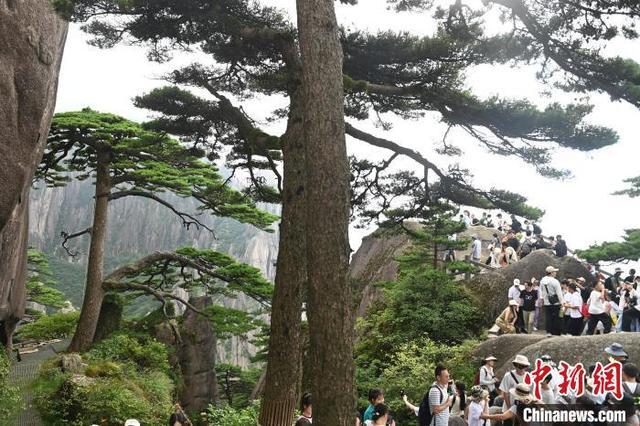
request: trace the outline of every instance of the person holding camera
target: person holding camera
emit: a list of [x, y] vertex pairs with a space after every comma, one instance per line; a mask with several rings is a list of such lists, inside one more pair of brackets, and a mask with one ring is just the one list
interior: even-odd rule
[[604, 329], [604, 333], [608, 334], [611, 330], [612, 325], [611, 318], [607, 310], [606, 304], [608, 300], [607, 291], [602, 281], [598, 281], [594, 287], [589, 298], [588, 303], [589, 320], [588, 321], [587, 335], [594, 335], [598, 322], [602, 322]]

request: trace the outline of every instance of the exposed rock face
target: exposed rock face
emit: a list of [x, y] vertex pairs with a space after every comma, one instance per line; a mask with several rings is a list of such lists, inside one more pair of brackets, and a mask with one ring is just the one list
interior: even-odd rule
[[[155, 251], [172, 250], [179, 247], [190, 246], [201, 248], [210, 248], [229, 254], [240, 261], [258, 267], [268, 279], [273, 282], [278, 249], [278, 239], [277, 224], [272, 227], [277, 231], [269, 234], [252, 226], [239, 223], [232, 219], [202, 215], [201, 219], [215, 231], [215, 236], [208, 231], [191, 228], [187, 231], [176, 216], [166, 208], [152, 201], [138, 198], [126, 198], [110, 203], [105, 266], [107, 272], [117, 267]], [[77, 306], [81, 305], [88, 250], [88, 240], [86, 236], [70, 242], [69, 246], [80, 252], [76, 259], [71, 259], [61, 246], [60, 231], [72, 232], [88, 227], [93, 214], [93, 194], [92, 183], [88, 180], [81, 182], [75, 181], [62, 188], [42, 188], [32, 191], [31, 198], [30, 231], [30, 244], [53, 257], [52, 263], [56, 263], [66, 272], [64, 285], [71, 287], [76, 298], [72, 299]], [[218, 361], [236, 364], [243, 367], [248, 365], [250, 356], [255, 355], [255, 349], [246, 339], [234, 338], [219, 343], [217, 353]], [[172, 202], [182, 211], [196, 212], [197, 204], [189, 200], [166, 194], [162, 197]], [[240, 294], [237, 298], [224, 301], [225, 306], [245, 310], [255, 308], [254, 302]], [[266, 209], [278, 215], [278, 206], [264, 205]], [[143, 315], [147, 311], [135, 313]]]
[[587, 367], [598, 361], [605, 363], [608, 358], [603, 352], [604, 348], [615, 342], [622, 344], [629, 355], [629, 360], [636, 364], [640, 363], [640, 333], [623, 333], [616, 334], [574, 337], [570, 336], [562, 337], [546, 337], [542, 335], [505, 335], [483, 342], [477, 349], [475, 354], [479, 360], [489, 355], [494, 355], [497, 359], [495, 370], [497, 375], [501, 377], [505, 372], [512, 368], [511, 363], [516, 354], [524, 354], [532, 363], [543, 354], [549, 354], [556, 363], [562, 360], [572, 365], [581, 362]]
[[[191, 310], [187, 310], [179, 326], [174, 320], [161, 324], [156, 331], [156, 337], [161, 341], [176, 348], [175, 353], [170, 360], [171, 364], [181, 372], [183, 384], [179, 391], [181, 403], [185, 410], [191, 412], [199, 412], [205, 409], [209, 403], [214, 403], [218, 400], [217, 381], [215, 370], [217, 340], [211, 323]], [[213, 303], [210, 297], [199, 297], [190, 299], [191, 304], [200, 310]]]
[[351, 261], [349, 275], [352, 283], [361, 295], [357, 316], [362, 318], [370, 305], [381, 296], [381, 292], [373, 285], [378, 282], [395, 279], [398, 265], [395, 258], [402, 254], [410, 245], [409, 238], [404, 234], [392, 234], [383, 230], [378, 230], [363, 239], [361, 246], [353, 256]]
[[49, 1], [33, 0], [1, 0], [0, 5], [0, 95], [0, 223], [0, 343], [10, 346], [10, 339], [17, 320], [24, 314], [29, 190], [35, 169], [41, 158], [55, 104], [58, 76], [66, 34], [67, 24], [55, 15]]
[[513, 284], [513, 280], [517, 278], [523, 282], [534, 277], [539, 280], [546, 275], [545, 268], [550, 265], [559, 269], [558, 278], [575, 277], [584, 277], [591, 286], [593, 282], [593, 277], [582, 263], [573, 258], [566, 256], [562, 258], [556, 257], [552, 250], [537, 250], [519, 261], [505, 268], [476, 275], [471, 280], [468, 286], [483, 307], [486, 323], [492, 323], [499, 314], [506, 306], [508, 302], [508, 288]]

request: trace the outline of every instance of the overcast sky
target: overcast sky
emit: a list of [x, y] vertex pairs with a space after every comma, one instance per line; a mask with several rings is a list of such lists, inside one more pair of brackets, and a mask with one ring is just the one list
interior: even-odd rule
[[[541, 224], [545, 234], [563, 234], [571, 248], [584, 248], [590, 244], [607, 240], [619, 240], [625, 229], [640, 227], [640, 200], [610, 195], [612, 191], [623, 188], [623, 179], [640, 174], [640, 147], [637, 140], [640, 130], [640, 111], [625, 103], [612, 103], [606, 96], [594, 95], [591, 101], [597, 106], [589, 121], [614, 128], [620, 135], [620, 143], [589, 154], [560, 149], [554, 157], [554, 165], [572, 170], [573, 177], [566, 181], [555, 181], [538, 176], [533, 168], [516, 159], [490, 155], [462, 131], [453, 131], [447, 139], [464, 150], [463, 157], [454, 160], [474, 172], [474, 184], [483, 188], [500, 187], [528, 196], [530, 203], [546, 211]], [[74, 24], [70, 30], [61, 71], [57, 107], [58, 112], [79, 109], [88, 106], [99, 111], [116, 113], [138, 121], [147, 120], [148, 112], [134, 108], [130, 99], [163, 84], [161, 75], [179, 65], [190, 63], [194, 58], [179, 56], [172, 63], [160, 65], [148, 62], [143, 48], [121, 46], [108, 50], [100, 50], [85, 44], [86, 37]], [[542, 107], [552, 101], [569, 102], [572, 97], [562, 93], [555, 94], [553, 98], [542, 96], [543, 87], [536, 81], [533, 68], [513, 69], [506, 66], [481, 66], [473, 69], [468, 76], [468, 84], [478, 96], [527, 97]], [[387, 10], [380, 0], [366, 0], [366, 6], [338, 6], [339, 21], [343, 25], [372, 31], [385, 30], [404, 30], [427, 35], [433, 30], [426, 17], [416, 14], [397, 14]], [[417, 121], [403, 122], [392, 117], [384, 117], [395, 123], [393, 129], [386, 132], [375, 127], [373, 122], [354, 123], [357, 127], [414, 148], [444, 169], [453, 159], [437, 155], [433, 150], [434, 145], [441, 140], [445, 129], [433, 115]], [[264, 119], [274, 108], [286, 105], [284, 100], [258, 98], [244, 105], [245, 110], [256, 119]], [[621, 41], [610, 47], [606, 54], [630, 57], [640, 62], [640, 42]], [[388, 154], [361, 143], [349, 141], [349, 152], [371, 159], [382, 158]], [[352, 231], [352, 248], [357, 249], [361, 238], [372, 230]], [[295, 1], [273, 0], [268, 3], [280, 6], [294, 13]], [[284, 131], [284, 122], [269, 125], [263, 126], [275, 132]], [[410, 160], [397, 161], [399, 167], [417, 169]]]

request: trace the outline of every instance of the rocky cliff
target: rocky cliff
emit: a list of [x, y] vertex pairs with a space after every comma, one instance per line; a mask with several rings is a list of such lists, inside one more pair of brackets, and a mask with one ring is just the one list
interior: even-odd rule
[[42, 155], [51, 118], [55, 105], [59, 71], [67, 32], [67, 24], [54, 13], [50, 2], [38, 0], [2, 0], [0, 4], [0, 106], [0, 344], [10, 346], [14, 328], [24, 312], [26, 277], [28, 198], [31, 180]]
[[[168, 209], [150, 200], [131, 198], [113, 201], [109, 208], [108, 236], [106, 249], [107, 257], [105, 264], [107, 270], [157, 250], [169, 250], [184, 246], [194, 246], [200, 248], [212, 248], [229, 254], [241, 261], [259, 268], [268, 279], [274, 280], [278, 243], [277, 224], [275, 233], [268, 233], [230, 219], [203, 215], [203, 220], [214, 230], [214, 234], [205, 230], [185, 229], [178, 218]], [[71, 258], [62, 247], [60, 233], [82, 230], [89, 226], [93, 212], [92, 185], [90, 181], [74, 182], [63, 188], [40, 188], [31, 192], [30, 228], [29, 237], [32, 246], [50, 255], [53, 270], [76, 306], [81, 304], [88, 249], [88, 240], [86, 236], [70, 242], [69, 246], [80, 253], [76, 258]], [[218, 344], [218, 360], [245, 366], [249, 356], [255, 349], [240, 338]], [[173, 201], [182, 211], [195, 212], [197, 207], [194, 202], [166, 194], [164, 198]], [[227, 306], [242, 309], [251, 308], [251, 302], [243, 297], [224, 301]], [[277, 215], [278, 206], [262, 206]]]

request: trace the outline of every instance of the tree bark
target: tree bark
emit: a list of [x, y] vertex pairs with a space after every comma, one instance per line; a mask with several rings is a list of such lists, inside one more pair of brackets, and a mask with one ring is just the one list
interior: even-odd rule
[[66, 36], [67, 24], [53, 12], [50, 2], [38, 0], [0, 1], [0, 90], [1, 97], [0, 108], [0, 343], [10, 348], [14, 327], [24, 313], [25, 296], [29, 190], [35, 170], [42, 157], [55, 104], [59, 72]]
[[260, 425], [265, 426], [291, 425], [300, 392], [301, 370], [300, 331], [302, 307], [302, 289], [306, 279], [306, 255], [304, 187], [305, 153], [303, 139], [303, 123], [300, 85], [291, 96], [290, 113], [287, 130], [283, 138], [283, 156], [284, 162], [282, 204], [279, 247], [274, 293], [272, 301], [271, 325], [264, 393], [261, 403]]
[[109, 168], [110, 162], [110, 155], [108, 151], [98, 148], [97, 153], [95, 204], [87, 271], [87, 280], [82, 308], [77, 328], [68, 350], [70, 352], [79, 352], [86, 351], [92, 344], [104, 296], [102, 281], [104, 265], [104, 250], [106, 238], [109, 195], [111, 188]]
[[314, 425], [353, 425], [354, 397], [353, 330], [352, 294], [347, 277], [350, 250], [348, 236], [350, 188], [350, 176], [346, 149], [343, 98], [342, 49], [339, 39], [333, 0], [297, 0], [299, 38], [303, 69], [304, 118], [306, 162], [306, 208], [308, 295], [308, 316], [309, 320], [311, 377], [314, 409]]

